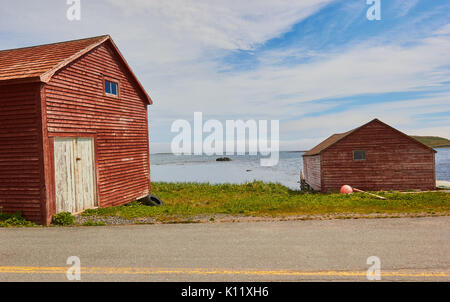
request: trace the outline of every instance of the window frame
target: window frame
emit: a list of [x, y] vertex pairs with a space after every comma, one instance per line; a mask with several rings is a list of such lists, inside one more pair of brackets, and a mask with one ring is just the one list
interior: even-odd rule
[[[367, 158], [367, 154], [366, 150], [353, 150], [353, 161], [365, 161]], [[355, 156], [356, 152], [363, 152], [364, 156], [364, 158], [360, 159], [356, 159]]]
[[[120, 81], [119, 81], [116, 79], [104, 76], [103, 77], [103, 83], [102, 81], [103, 92], [105, 96], [116, 98], [119, 98], [120, 90]], [[116, 94], [106, 92], [106, 81], [116, 84]]]

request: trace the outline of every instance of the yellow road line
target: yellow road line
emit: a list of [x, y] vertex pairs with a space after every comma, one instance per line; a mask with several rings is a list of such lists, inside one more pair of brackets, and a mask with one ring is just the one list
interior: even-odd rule
[[[81, 267], [81, 274], [101, 274], [124, 275], [137, 275], [141, 274], [145, 275], [168, 274], [203, 275], [246, 275], [269, 276], [321, 276], [342, 277], [351, 276], [355, 277], [360, 276], [366, 277], [366, 271], [304, 271], [282, 270], [243, 270], [221, 269], [189, 268], [157, 268], [111, 267]], [[65, 274], [70, 267], [44, 267], [22, 266], [0, 266], [0, 274], [5, 274], [9, 273], [16, 274]], [[381, 271], [381, 277], [450, 277], [450, 272], [433, 272], [425, 271], [421, 272], [403, 271]]]

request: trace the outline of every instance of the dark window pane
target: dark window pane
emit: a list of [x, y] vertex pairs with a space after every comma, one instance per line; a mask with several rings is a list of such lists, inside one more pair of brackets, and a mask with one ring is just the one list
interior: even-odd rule
[[105, 92], [107, 93], [111, 93], [111, 82], [106, 80], [105, 81]]
[[111, 93], [115, 95], [117, 95], [117, 83], [111, 82]]
[[357, 150], [359, 151], [353, 151], [353, 159], [356, 160], [365, 160], [366, 158], [366, 152], [362, 150]]

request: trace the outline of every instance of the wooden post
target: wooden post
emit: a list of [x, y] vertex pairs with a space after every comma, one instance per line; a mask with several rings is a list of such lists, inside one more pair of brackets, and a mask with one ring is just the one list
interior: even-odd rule
[[300, 171], [300, 187], [301, 191], [306, 192], [312, 191], [311, 190], [311, 189], [309, 185], [307, 183], [305, 179], [305, 178], [302, 168]]
[[377, 197], [375, 198], [386, 200], [386, 198], [375, 194], [363, 191], [353, 187], [353, 189], [352, 187], [353, 191], [364, 193], [365, 193], [372, 196]]

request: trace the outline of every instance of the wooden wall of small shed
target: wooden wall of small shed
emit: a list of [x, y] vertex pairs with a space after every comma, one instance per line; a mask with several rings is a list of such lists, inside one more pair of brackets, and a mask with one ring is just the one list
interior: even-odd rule
[[[103, 207], [122, 204], [150, 193], [149, 149], [148, 142], [147, 104], [134, 83], [117, 55], [109, 44], [103, 44], [55, 74], [45, 88], [46, 120], [49, 136], [56, 137], [64, 135], [83, 136], [95, 136], [98, 195], [99, 206]], [[105, 96], [104, 91], [104, 77], [119, 83], [119, 97]]]
[[[375, 121], [356, 131], [322, 152], [322, 191], [337, 191], [344, 183], [365, 190], [401, 190], [416, 189], [427, 190], [435, 188], [435, 168], [433, 151], [413, 141], [408, 137], [381, 123]], [[366, 160], [358, 161], [353, 160], [353, 150], [366, 150]]]
[[9, 213], [20, 211], [24, 217], [35, 222], [40, 223], [42, 219], [41, 211], [43, 199], [42, 195], [43, 191], [42, 142], [42, 132], [40, 116], [40, 104], [39, 100], [40, 90], [40, 84], [0, 85], [0, 201], [1, 211]]
[[304, 155], [303, 160], [305, 179], [306, 181], [312, 189], [317, 191], [321, 190], [321, 174], [320, 155], [316, 155], [314, 156], [305, 156]]

